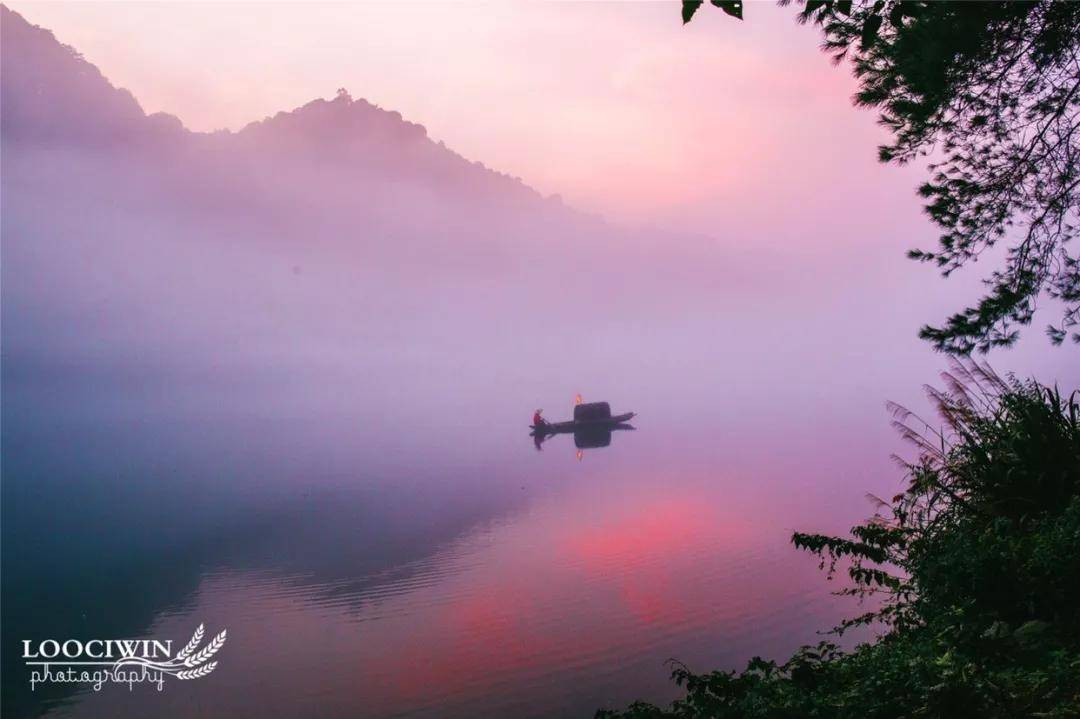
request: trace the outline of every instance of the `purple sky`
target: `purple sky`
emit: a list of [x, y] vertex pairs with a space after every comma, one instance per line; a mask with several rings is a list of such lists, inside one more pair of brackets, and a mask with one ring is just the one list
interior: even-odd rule
[[[794, 23], [793, 12], [768, 2], [752, 3], [742, 24], [708, 8], [684, 28], [672, 3], [233, 3], [14, 3], [10, 6], [79, 50], [117, 85], [130, 89], [148, 112], [169, 111], [194, 130], [232, 129], [346, 87], [354, 95], [399, 112], [463, 155], [522, 178], [545, 194], [559, 193], [575, 205], [601, 212], [613, 220], [654, 222], [718, 234], [751, 228], [782, 210], [808, 203], [827, 215], [832, 197], [845, 206], [858, 199], [906, 221], [917, 215], [912, 175], [876, 165], [874, 149], [882, 137], [871, 113], [852, 109], [849, 100], [855, 86], [846, 68], [835, 68], [817, 49], [818, 33]], [[830, 232], [829, 243], [845, 243], [844, 233]]]

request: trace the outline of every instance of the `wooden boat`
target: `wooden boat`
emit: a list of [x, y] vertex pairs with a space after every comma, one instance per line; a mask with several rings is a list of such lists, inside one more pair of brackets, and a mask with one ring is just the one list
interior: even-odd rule
[[587, 420], [575, 420], [537, 425], [529, 425], [534, 432], [540, 431], [546, 434], [557, 434], [594, 429], [607, 428], [615, 428], [628, 422], [636, 415], [632, 412], [606, 418]]
[[612, 416], [609, 403], [603, 402], [579, 404], [574, 408], [574, 419], [566, 422], [546, 423], [539, 425], [530, 425], [533, 433], [546, 435], [551, 434], [572, 433], [593, 430], [629, 428], [623, 425], [635, 416], [633, 412]]

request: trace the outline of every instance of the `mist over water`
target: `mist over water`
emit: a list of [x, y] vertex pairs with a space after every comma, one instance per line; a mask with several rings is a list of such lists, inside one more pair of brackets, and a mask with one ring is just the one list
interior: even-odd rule
[[[935, 319], [941, 296], [912, 294], [876, 274], [885, 261], [873, 253], [781, 252], [750, 237], [702, 237], [629, 230], [569, 208], [429, 141], [423, 128], [347, 95], [315, 103], [232, 134], [196, 135], [165, 116], [145, 117], [110, 86], [5, 11], [3, 177], [3, 589], [5, 713], [68, 716], [314, 715], [385, 716], [589, 716], [598, 706], [673, 697], [664, 662], [673, 657], [699, 669], [738, 666], [755, 653], [780, 658], [857, 608], [832, 597], [813, 560], [788, 546], [792, 530], [842, 530], [873, 512], [863, 493], [893, 493], [901, 478], [887, 456], [902, 447], [887, 427], [886, 398], [918, 405], [918, 390], [944, 364], [913, 338], [918, 324]], [[14, 639], [148, 636], [182, 645], [199, 624], [230, 632], [213, 676], [157, 691], [109, 687], [99, 693], [52, 687], [29, 693]], [[535, 407], [553, 421], [568, 418], [578, 392], [639, 416], [606, 447], [576, 453], [572, 436], [555, 436], [537, 452], [526, 428]], [[1002, 367], [1074, 385], [1079, 376], [1066, 357], [1022, 346]], [[57, 80], [76, 74], [78, 91]]]

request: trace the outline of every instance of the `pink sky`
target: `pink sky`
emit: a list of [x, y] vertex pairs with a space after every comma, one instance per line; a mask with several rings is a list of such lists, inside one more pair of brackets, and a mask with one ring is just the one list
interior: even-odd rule
[[[939, 321], [977, 299], [992, 262], [973, 265], [944, 282], [933, 268], [904, 259], [907, 249], [934, 247], [938, 234], [921, 210], [915, 191], [926, 173], [918, 164], [902, 168], [877, 163], [876, 146], [887, 138], [873, 112], [851, 106], [856, 84], [847, 65], [838, 67], [819, 49], [820, 31], [795, 23], [795, 9], [770, 2], [748, 2], [742, 23], [707, 5], [684, 27], [674, 0], [652, 2], [228, 3], [10, 3], [12, 8], [74, 47], [116, 84], [130, 90], [148, 112], [171, 112], [193, 130], [233, 129], [346, 88], [351, 94], [400, 113], [464, 156], [520, 178], [544, 194], [560, 194], [574, 207], [599, 213], [614, 223], [649, 226], [662, 252], [679, 230], [696, 234], [690, 241], [712, 243], [733, 269], [755, 267], [763, 271], [742, 279], [758, 289], [772, 288], [776, 312], [814, 307], [829, 328], [839, 319], [879, 327], [932, 368], [943, 364], [915, 335], [920, 324]], [[1031, 354], [1059, 367], [1068, 364], [1063, 353], [1047, 353], [1044, 324], [1057, 318], [1053, 307], [1024, 332]], [[740, 311], [746, 287], [723, 287], [735, 299], [725, 309], [756, 323], [767, 310]]]
[[132, 91], [146, 110], [176, 114], [193, 130], [238, 129], [246, 123], [333, 93], [340, 87], [427, 126], [430, 135], [470, 158], [519, 177], [546, 194], [560, 193], [571, 203], [621, 221], [641, 221], [706, 232], [741, 233], [768, 226], [770, 235], [786, 233], [774, 223], [796, 204], [802, 217], [787, 230], [799, 230], [807, 220], [805, 207], [818, 208], [823, 218], [860, 197], [874, 210], [884, 195], [892, 198], [881, 208], [920, 224], [912, 174], [876, 165], [875, 147], [882, 137], [871, 113], [850, 107], [854, 83], [847, 68], [835, 68], [818, 49], [818, 32], [795, 24], [793, 11], [770, 2], [749, 3], [742, 24], [707, 6], [691, 24], [683, 28], [675, 2], [597, 3], [12, 3], [11, 7], [81, 51], [115, 83]]

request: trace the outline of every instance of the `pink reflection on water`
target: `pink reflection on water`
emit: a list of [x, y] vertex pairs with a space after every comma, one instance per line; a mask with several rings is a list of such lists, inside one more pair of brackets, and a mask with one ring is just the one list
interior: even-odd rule
[[[827, 588], [817, 577], [813, 562], [790, 549], [783, 532], [753, 518], [757, 502], [725, 483], [687, 473], [618, 467], [587, 474], [574, 462], [572, 473], [549, 482], [523, 510], [466, 533], [405, 573], [348, 592], [298, 576], [235, 573], [207, 576], [192, 606], [160, 619], [153, 635], [181, 636], [193, 621], [229, 628], [229, 647], [213, 676], [173, 692], [137, 694], [108, 691], [88, 697], [72, 709], [73, 716], [98, 716], [135, 705], [148, 714], [182, 714], [202, 705], [240, 717], [259, 713], [379, 716], [388, 714], [458, 716], [512, 713], [541, 716], [616, 705], [640, 698], [665, 702], [674, 692], [663, 663], [673, 656], [701, 667], [737, 665], [754, 653], [777, 654], [816, 639], [813, 629], [828, 625]], [[266, 687], [264, 700], [250, 692], [253, 686]]]

